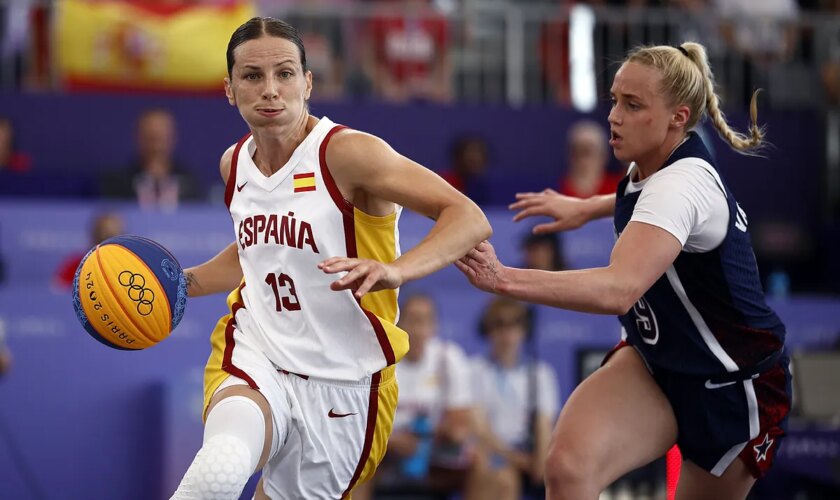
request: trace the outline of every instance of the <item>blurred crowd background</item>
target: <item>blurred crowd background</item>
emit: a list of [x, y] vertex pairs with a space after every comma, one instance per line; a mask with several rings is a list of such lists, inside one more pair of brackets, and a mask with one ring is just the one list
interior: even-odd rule
[[[0, 85], [5, 90], [0, 119], [0, 192], [3, 196], [135, 199], [143, 206], [176, 206], [179, 202], [220, 201], [222, 193], [210, 160], [238, 131], [219, 142], [203, 143], [197, 127], [208, 123], [233, 130], [233, 113], [197, 117], [182, 98], [219, 96], [222, 54], [228, 34], [240, 20], [256, 14], [286, 18], [301, 30], [315, 81], [315, 113], [353, 104], [366, 115], [348, 125], [373, 129], [389, 116], [419, 121], [406, 154], [440, 173], [482, 205], [508, 205], [515, 190], [550, 187], [585, 196], [602, 188], [610, 190], [622, 167], [605, 155], [602, 162], [594, 160], [603, 148], [608, 89], [623, 54], [637, 44], [675, 44], [688, 39], [704, 43], [708, 49], [725, 106], [737, 123], [753, 90], [761, 87], [761, 115], [777, 148], [762, 163], [726, 156], [751, 212], [758, 255], [774, 262], [765, 271], [779, 270], [791, 288], [806, 291], [838, 291], [840, 272], [829, 257], [837, 246], [840, 211], [840, 22], [840, 3], [835, 0], [676, 0], [668, 1], [430, 0], [331, 0], [239, 2], [223, 1], [170, 1], [4, 0], [0, 2]], [[422, 131], [438, 117], [503, 108], [523, 110], [545, 118], [534, 127], [552, 126], [547, 114], [566, 117], [555, 124], [550, 146], [521, 143], [520, 157], [496, 139], [509, 127], [499, 122], [492, 129], [440, 118], [440, 128]], [[580, 116], [602, 122], [600, 135], [596, 126], [575, 143], [568, 129]], [[84, 150], [94, 146], [99, 128], [104, 130], [102, 153], [82, 160]], [[123, 101], [114, 96], [156, 93], [161, 100]], [[43, 134], [57, 141], [47, 152], [40, 147]], [[63, 177], [56, 187], [48, 180], [58, 170]], [[78, 123], [86, 111], [94, 125]], [[543, 147], [537, 156], [526, 156], [533, 147]], [[111, 101], [90, 100], [105, 92]], [[394, 134], [398, 143], [407, 134]]]
[[[217, 167], [220, 154], [248, 130], [223, 96], [224, 53], [231, 31], [254, 14], [284, 18], [300, 30], [314, 83], [311, 112], [383, 137], [402, 153], [432, 169], [487, 210], [500, 256], [508, 264], [554, 270], [606, 265], [613, 239], [610, 220], [562, 235], [533, 236], [531, 222], [513, 223], [508, 208], [516, 193], [547, 189], [581, 197], [612, 192], [626, 167], [615, 161], [608, 146], [609, 86], [626, 52], [637, 45], [699, 41], [707, 48], [728, 117], [743, 130], [750, 95], [760, 87], [759, 121], [766, 124], [771, 147], [764, 157], [742, 157], [727, 149], [707, 123], [698, 128], [746, 213], [766, 292], [786, 323], [797, 377], [794, 423], [775, 470], [752, 494], [753, 499], [824, 499], [840, 497], [840, 250], [840, 0], [272, 0], [238, 1], [0, 0], [0, 499], [168, 498], [200, 444], [201, 367], [209, 352], [208, 333], [225, 308], [221, 297], [191, 300], [184, 322], [164, 344], [142, 353], [111, 352], [87, 337], [72, 314], [69, 293], [77, 265], [90, 246], [125, 231], [154, 238], [169, 247], [186, 267], [214, 255], [231, 239]], [[543, 498], [541, 461], [551, 427], [566, 398], [619, 337], [616, 320], [493, 299], [472, 289], [452, 268], [404, 289], [402, 325], [411, 335], [412, 351], [400, 365], [401, 403], [387, 459], [374, 485], [353, 498]], [[658, 462], [615, 483], [603, 499], [665, 499], [665, 466]], [[404, 249], [418, 242], [429, 222], [407, 214], [400, 227]]]

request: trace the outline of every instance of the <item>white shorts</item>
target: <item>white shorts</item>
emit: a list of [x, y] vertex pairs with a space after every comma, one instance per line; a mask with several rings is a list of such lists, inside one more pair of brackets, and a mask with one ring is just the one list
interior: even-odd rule
[[[273, 365], [250, 339], [233, 325], [226, 325], [221, 344], [215, 332], [212, 340], [213, 352], [205, 370], [205, 412], [211, 396], [222, 388], [238, 384], [247, 385], [260, 391], [270, 405], [274, 432], [269, 458], [262, 471], [263, 489], [272, 500], [348, 498], [353, 487], [371, 477], [383, 457], [391, 430], [398, 396], [398, 390], [393, 365], [358, 382], [333, 381], [288, 373]], [[224, 348], [218, 357], [217, 348]]]

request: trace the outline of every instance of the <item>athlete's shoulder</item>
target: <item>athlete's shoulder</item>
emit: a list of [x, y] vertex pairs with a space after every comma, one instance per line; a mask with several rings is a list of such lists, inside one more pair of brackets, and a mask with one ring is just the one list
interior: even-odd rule
[[365, 132], [349, 129], [343, 129], [333, 134], [327, 145], [325, 158], [334, 176], [339, 176], [354, 186], [359, 186], [370, 181], [371, 176], [380, 174], [382, 169], [393, 165], [399, 161], [400, 156], [382, 139], [376, 136]]
[[[717, 170], [717, 168], [713, 161], [710, 161], [710, 159], [699, 156], [685, 156], [673, 162], [669, 167], [670, 168], [677, 167], [681, 169], [694, 167], [695, 168], [700, 167], [698, 168]], [[668, 170], [667, 168], [662, 170]]]
[[686, 157], [678, 160], [667, 167], [660, 170], [651, 178], [649, 184], [682, 183], [692, 184], [700, 180], [713, 179], [716, 173], [715, 168], [702, 158], [694, 157]]
[[670, 189], [684, 188], [694, 192], [704, 191], [709, 193], [718, 192], [726, 193], [726, 189], [719, 172], [714, 165], [710, 164], [706, 159], [695, 157], [688, 157], [677, 161], [668, 168], [662, 170], [660, 178], [656, 180], [656, 184], [666, 186]]
[[238, 141], [227, 148], [222, 155], [220, 161], [220, 171], [224, 182], [227, 183], [235, 157], [240, 149], [251, 136], [250, 132]]
[[230, 172], [232, 161], [237, 145], [236, 142], [226, 149], [223, 153], [220, 160], [220, 171], [223, 181], [226, 183], [228, 179]]
[[343, 128], [334, 128], [327, 147], [329, 155], [337, 152], [342, 155], [346, 155], [363, 154], [366, 148], [379, 144], [386, 144], [383, 140], [371, 134], [361, 131], [345, 127]]

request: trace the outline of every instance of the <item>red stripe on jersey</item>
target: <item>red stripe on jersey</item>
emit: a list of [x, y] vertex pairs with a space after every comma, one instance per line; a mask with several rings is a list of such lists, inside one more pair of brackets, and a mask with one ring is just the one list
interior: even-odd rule
[[[319, 151], [319, 159], [321, 171], [324, 182], [331, 197], [336, 205], [346, 216], [348, 212], [352, 220], [353, 214], [353, 205], [343, 197], [327, 166], [326, 157], [326, 152], [327, 146], [331, 138], [335, 133], [347, 128], [347, 126], [337, 125], [328, 132], [321, 143]], [[345, 234], [346, 232], [346, 223], [345, 225]]]
[[233, 351], [235, 347], [234, 328], [236, 323], [235, 318], [237, 311], [245, 308], [241, 298], [241, 293], [245, 286], [244, 282], [239, 288], [240, 300], [234, 303], [231, 309], [231, 317], [227, 324], [225, 334], [225, 348], [222, 366], [224, 371], [241, 379], [247, 382], [252, 389], [258, 390], [260, 388], [251, 377], [241, 369], [234, 365], [232, 359]]
[[314, 191], [316, 190], [316, 186], [308, 186], [304, 187], [295, 187], [294, 189], [294, 193], [305, 192]]
[[231, 166], [226, 183], [225, 196], [225, 202], [228, 208], [230, 208], [231, 203], [234, 192], [234, 187], [236, 183], [236, 178], [238, 158], [241, 148], [245, 141], [250, 137], [251, 133], [250, 132], [240, 139], [235, 148], [231, 162]]
[[296, 180], [301, 179], [314, 178], [314, 172], [308, 172], [310, 173], [294, 174], [293, 179]]
[[[350, 202], [344, 199], [333, 178], [330, 173], [326, 160], [326, 147], [333, 134], [348, 127], [338, 125], [332, 128], [325, 137], [320, 147], [319, 157], [322, 176], [332, 199], [343, 215], [343, 220], [347, 257], [358, 258], [355, 235], [354, 207]], [[388, 366], [395, 363], [395, 356], [385, 331], [378, 317], [362, 307], [360, 299], [355, 299], [373, 327]]]
[[342, 499], [347, 497], [359, 479], [370, 456], [378, 412], [378, 392], [381, 379], [381, 372], [377, 372], [372, 375], [369, 402], [369, 406], [365, 437], [362, 452], [353, 476], [348, 486], [342, 495]]
[[368, 318], [375, 332], [381, 347], [388, 366], [392, 365], [396, 363], [394, 352], [386, 333], [378, 317], [369, 311], [363, 308], [364, 313]]

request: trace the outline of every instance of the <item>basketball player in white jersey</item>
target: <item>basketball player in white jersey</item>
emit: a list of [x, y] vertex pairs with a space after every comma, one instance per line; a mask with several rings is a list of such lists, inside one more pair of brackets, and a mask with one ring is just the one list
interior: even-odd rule
[[[220, 165], [236, 241], [208, 262], [186, 270], [190, 297], [235, 289], [228, 298], [231, 313], [221, 319], [212, 335], [212, 352], [205, 371], [205, 431], [203, 445], [172, 498], [237, 499], [248, 479], [258, 469], [263, 473], [254, 498], [289, 499], [348, 499], [354, 486], [370, 478], [385, 451], [398, 395], [393, 366], [408, 350], [407, 335], [397, 327], [397, 287], [449, 265], [490, 234], [489, 224], [478, 207], [428, 170], [395, 152], [383, 140], [310, 115], [307, 103], [312, 91], [312, 74], [307, 69], [304, 47], [296, 30], [285, 22], [269, 18], [253, 18], [234, 31], [227, 50], [228, 77], [224, 83], [229, 103], [236, 106], [252, 132], [223, 154]], [[407, 253], [400, 254], [397, 225], [402, 205], [437, 221], [427, 237]]]

